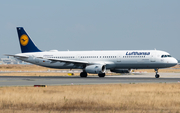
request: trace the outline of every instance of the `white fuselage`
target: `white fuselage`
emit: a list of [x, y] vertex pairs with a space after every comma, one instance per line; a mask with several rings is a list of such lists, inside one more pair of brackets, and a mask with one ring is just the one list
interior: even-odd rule
[[[177, 60], [169, 55], [169, 53], [163, 51], [155, 50], [132, 50], [112, 51], [59, 51], [54, 50], [54, 51], [41, 52], [21, 53], [16, 55], [21, 55], [28, 56], [28, 58], [17, 58], [19, 59], [28, 62], [38, 65], [52, 68], [65, 69], [83, 69], [83, 65], [69, 62], [58, 61], [52, 62], [53, 61], [48, 59], [62, 59], [76, 61], [85, 61], [89, 63], [106, 65], [106, 69], [149, 69], [164, 68], [173, 66], [177, 64]], [[164, 57], [161, 56], [164, 55]]]

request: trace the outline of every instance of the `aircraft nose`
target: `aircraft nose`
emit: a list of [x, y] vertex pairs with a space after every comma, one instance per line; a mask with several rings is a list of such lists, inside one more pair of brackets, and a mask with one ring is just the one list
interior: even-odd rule
[[171, 59], [171, 64], [173, 65], [177, 65], [178, 61], [174, 58]]

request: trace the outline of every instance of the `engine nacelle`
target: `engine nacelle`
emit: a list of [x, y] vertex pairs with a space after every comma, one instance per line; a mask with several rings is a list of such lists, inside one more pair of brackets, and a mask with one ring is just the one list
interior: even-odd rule
[[105, 73], [106, 69], [106, 66], [104, 65], [90, 65], [85, 67], [85, 71], [88, 73], [97, 74]]
[[112, 69], [109, 71], [113, 72], [118, 73], [130, 73], [131, 71], [131, 69]]

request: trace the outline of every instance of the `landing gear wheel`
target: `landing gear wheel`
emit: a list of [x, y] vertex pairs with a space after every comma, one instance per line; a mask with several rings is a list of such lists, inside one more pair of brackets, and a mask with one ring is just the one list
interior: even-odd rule
[[99, 77], [105, 77], [105, 73], [101, 73], [103, 74], [98, 74]]
[[85, 72], [81, 72], [80, 75], [80, 77], [87, 77], [87, 73]]
[[156, 73], [155, 78], [159, 78], [160, 76], [158, 73], [158, 68], [156, 68], [155, 71]]
[[156, 74], [155, 77], [158, 78], [161, 76], [158, 74]]

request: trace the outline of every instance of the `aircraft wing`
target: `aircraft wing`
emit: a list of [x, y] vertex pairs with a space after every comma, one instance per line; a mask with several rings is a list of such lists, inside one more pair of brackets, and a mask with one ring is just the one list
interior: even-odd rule
[[77, 64], [90, 64], [90, 62], [84, 61], [71, 60], [63, 59], [46, 59], [52, 61], [52, 63], [55, 62], [63, 62]]
[[52, 61], [52, 63], [59, 62], [63, 62], [77, 64], [86, 64], [91, 65], [96, 64], [100, 64], [104, 65], [109, 64], [114, 64], [114, 62], [93, 62], [83, 61], [75, 60], [61, 59], [46, 59]]

